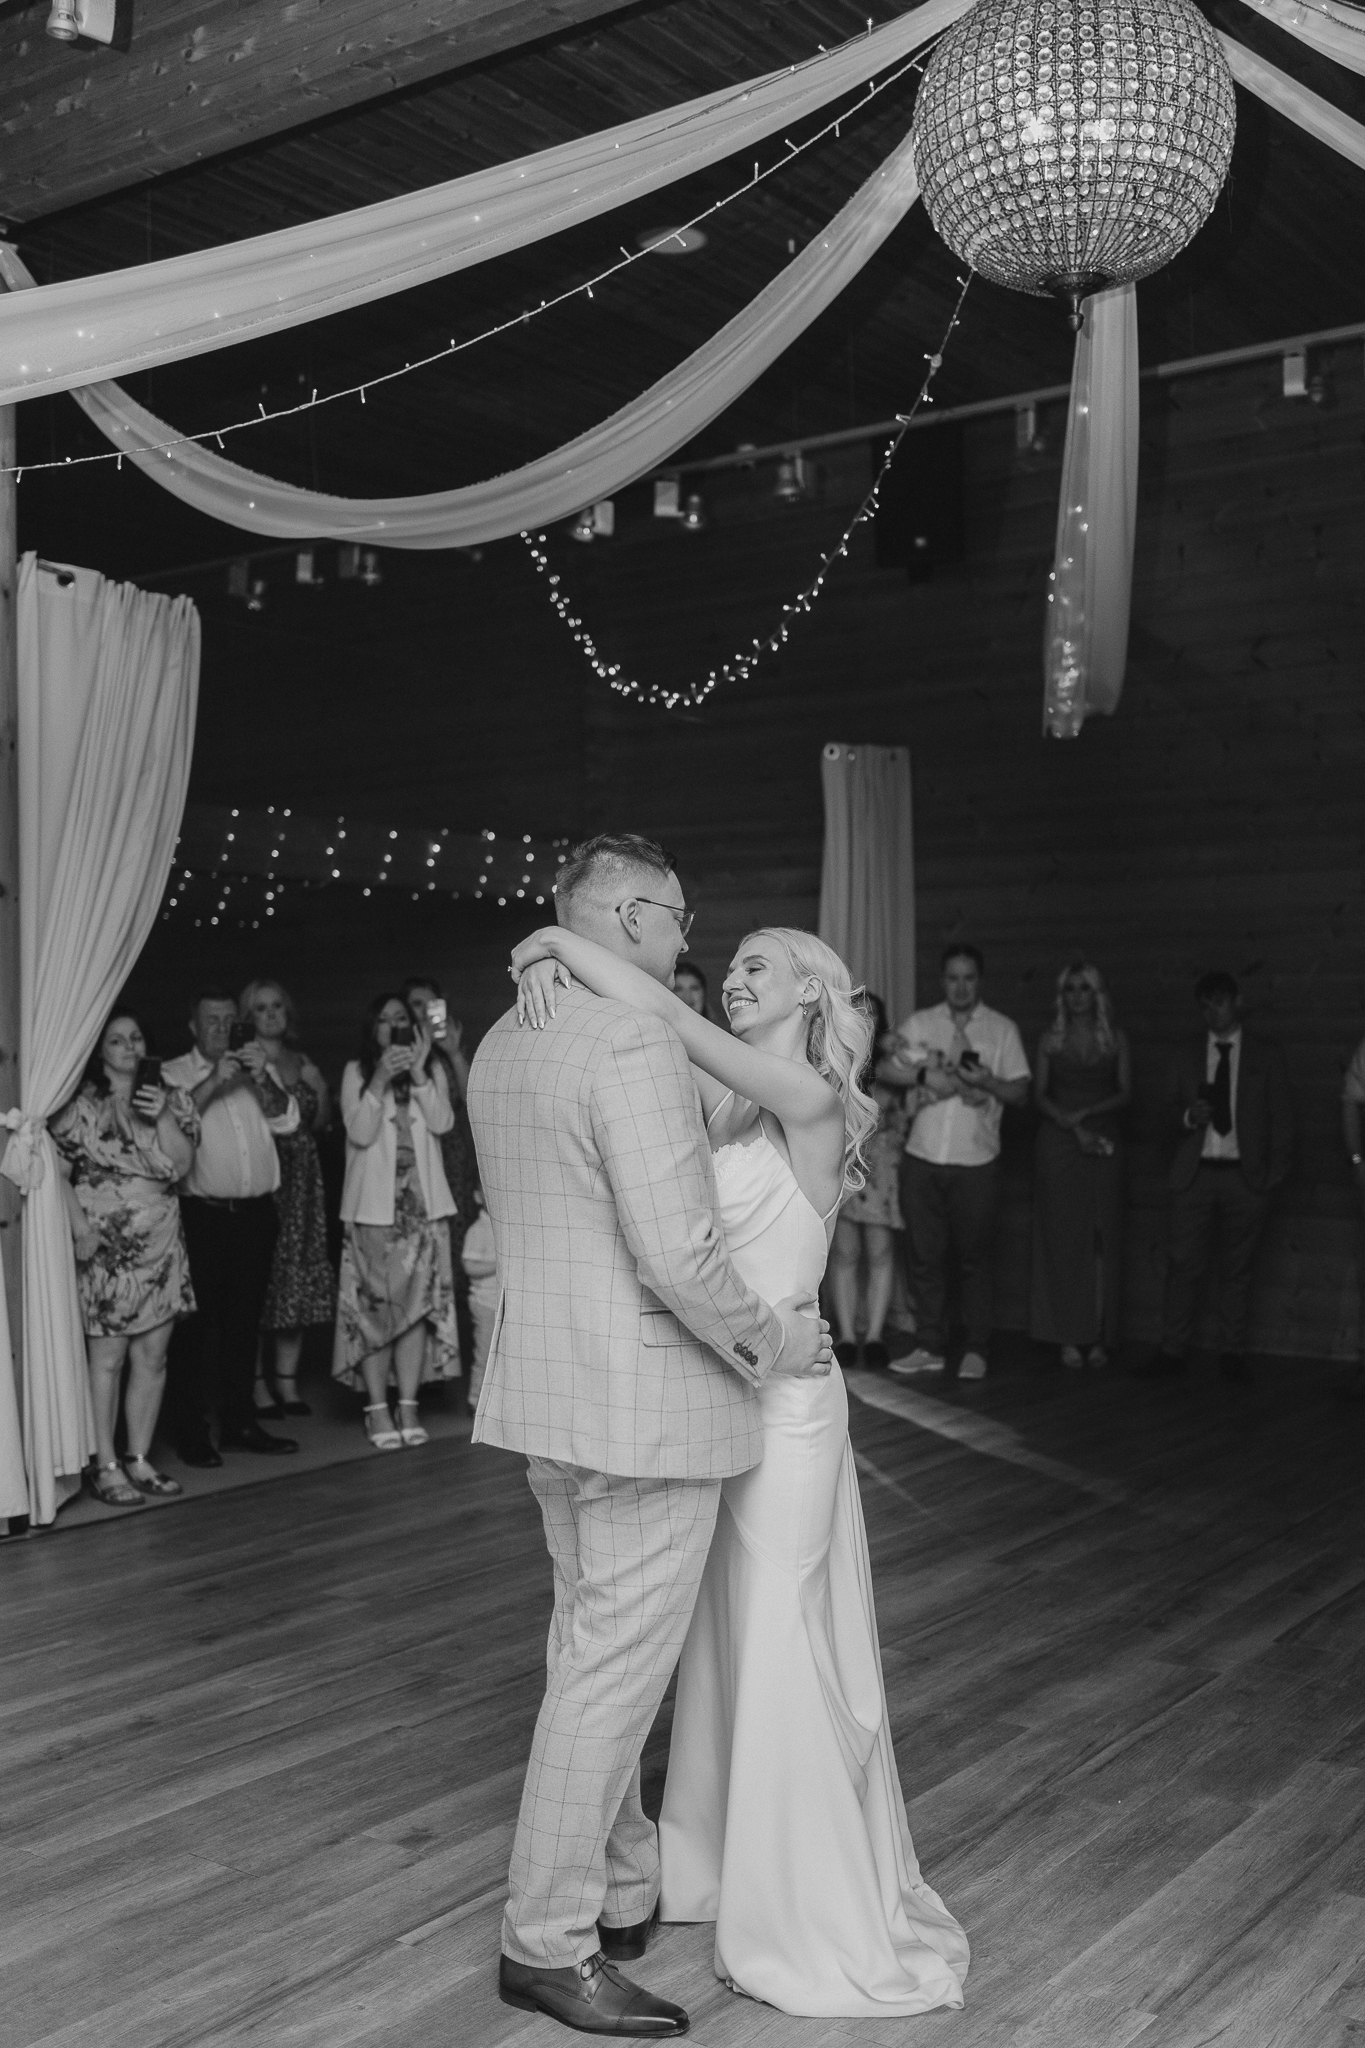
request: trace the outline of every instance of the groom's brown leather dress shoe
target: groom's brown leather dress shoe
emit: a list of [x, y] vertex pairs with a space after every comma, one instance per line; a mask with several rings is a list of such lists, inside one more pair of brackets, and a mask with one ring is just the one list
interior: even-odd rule
[[669, 2038], [686, 2034], [690, 2022], [684, 2009], [657, 1997], [627, 1979], [600, 1952], [580, 1965], [559, 1969], [541, 1969], [521, 1964], [505, 1956], [500, 1959], [499, 1996], [505, 2004], [546, 2015], [573, 2029], [589, 2033], [621, 2037]]
[[621, 1927], [610, 1927], [599, 1920], [597, 1927], [601, 1949], [609, 1962], [617, 1963], [636, 1960], [644, 1956], [651, 1933], [657, 1921], [658, 1907], [644, 1921]]

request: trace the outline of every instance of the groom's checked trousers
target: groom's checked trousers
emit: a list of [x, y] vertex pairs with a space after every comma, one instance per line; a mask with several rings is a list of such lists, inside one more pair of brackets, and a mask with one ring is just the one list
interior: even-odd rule
[[533, 1455], [527, 1475], [541, 1510], [554, 1570], [555, 1601], [547, 1654], [548, 1682], [534, 1736], [512, 1857], [503, 1949], [511, 1958], [535, 1967], [562, 1968], [583, 1961], [599, 1949], [596, 1922], [629, 1926], [651, 1915], [660, 1889], [657, 1833], [641, 1808], [639, 1756], [682, 1648], [711, 1541], [720, 1494], [719, 1481], [617, 1477]]

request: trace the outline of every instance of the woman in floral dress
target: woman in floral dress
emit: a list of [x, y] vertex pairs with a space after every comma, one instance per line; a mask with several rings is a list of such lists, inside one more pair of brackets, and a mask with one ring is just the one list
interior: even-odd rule
[[[175, 1183], [190, 1169], [199, 1135], [199, 1119], [188, 1094], [147, 1078], [137, 1087], [139, 1062], [146, 1058], [146, 1040], [135, 1015], [119, 1010], [107, 1022], [77, 1094], [53, 1117], [49, 1127], [58, 1149], [71, 1226], [96, 1428], [97, 1464], [91, 1483], [98, 1497], [110, 1506], [140, 1506], [146, 1496], [179, 1495], [180, 1485], [151, 1466], [149, 1455], [164, 1390], [167, 1350], [174, 1321], [195, 1311]], [[128, 1449], [121, 1467], [114, 1450], [124, 1360], [130, 1365], [125, 1411]]]
[[[278, 981], [260, 980], [248, 984], [238, 1001], [241, 1020], [251, 1029], [283, 1087], [298, 1100], [300, 1115], [296, 1132], [275, 1139], [280, 1166], [280, 1184], [275, 1195], [279, 1221], [270, 1282], [262, 1315], [262, 1342], [255, 1393], [257, 1415], [275, 1419], [310, 1415], [312, 1409], [299, 1395], [298, 1374], [305, 1328], [332, 1324], [337, 1286], [328, 1256], [324, 1186], [316, 1139], [326, 1127], [330, 1111], [328, 1087], [318, 1067], [296, 1046], [296, 1009], [289, 994]], [[267, 1344], [273, 1336], [273, 1369], [268, 1374]]]
[[[397, 994], [375, 999], [362, 1032], [361, 1056], [345, 1068], [340, 1107], [348, 1138], [341, 1213], [344, 1226], [333, 1376], [367, 1393], [366, 1432], [376, 1450], [394, 1450], [428, 1441], [418, 1421], [418, 1386], [425, 1380], [457, 1379], [461, 1371], [448, 1221], [455, 1207], [443, 1168], [439, 1140], [454, 1118], [443, 1068], [431, 1063], [431, 1038]], [[396, 1427], [387, 1402], [390, 1373], [398, 1380], [399, 1413]]]

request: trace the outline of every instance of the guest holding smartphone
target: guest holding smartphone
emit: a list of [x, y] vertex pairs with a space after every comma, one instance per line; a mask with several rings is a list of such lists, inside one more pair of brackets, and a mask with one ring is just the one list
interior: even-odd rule
[[[77, 1284], [86, 1339], [96, 1434], [96, 1468], [90, 1483], [99, 1499], [111, 1506], [138, 1507], [145, 1498], [180, 1494], [179, 1483], [155, 1470], [149, 1456], [164, 1391], [168, 1345], [175, 1320], [192, 1313], [195, 1306], [175, 1184], [191, 1165], [199, 1133], [199, 1118], [187, 1093], [164, 1085], [159, 1061], [148, 1058], [145, 1035], [133, 1013], [119, 1009], [105, 1025], [76, 1095], [51, 1120], [50, 1129], [58, 1150], [77, 1264]], [[121, 1466], [114, 1447], [124, 1362], [130, 1368], [124, 1407], [128, 1451]]]
[[[281, 1181], [276, 1136], [289, 1137], [298, 1127], [299, 1111], [264, 1050], [240, 1022], [235, 997], [220, 989], [206, 989], [196, 998], [190, 1018], [193, 1049], [166, 1066], [166, 1079], [188, 1090], [201, 1119], [200, 1143], [180, 1191], [197, 1311], [176, 1331], [169, 1360], [167, 1420], [183, 1463], [204, 1467], [220, 1466], [223, 1450], [282, 1456], [298, 1451], [296, 1439], [265, 1431], [256, 1418], [253, 1393], [262, 1311], [270, 1277], [278, 1223], [274, 1197]], [[216, 1331], [219, 1446], [209, 1436], [211, 1331]]]
[[[275, 1139], [280, 1176], [275, 1198], [279, 1227], [262, 1315], [262, 1335], [255, 1390], [256, 1413], [264, 1419], [306, 1416], [312, 1412], [299, 1393], [298, 1374], [305, 1328], [333, 1323], [336, 1281], [328, 1257], [325, 1196], [316, 1136], [328, 1127], [330, 1094], [321, 1071], [297, 1045], [297, 1017], [292, 998], [279, 982], [259, 979], [248, 984], [239, 998], [239, 1019], [287, 1094], [298, 1104], [298, 1129]], [[273, 1338], [273, 1357], [265, 1352]]]
[[[459, 1378], [460, 1364], [448, 1219], [456, 1213], [437, 1142], [454, 1120], [444, 1068], [431, 1062], [432, 1041], [397, 994], [382, 994], [374, 999], [362, 1029], [360, 1057], [345, 1068], [340, 1098], [348, 1145], [341, 1211], [344, 1229], [333, 1376], [366, 1393], [365, 1426], [372, 1447], [383, 1452], [426, 1443], [427, 1433], [418, 1422], [418, 1387], [426, 1379]], [[397, 1426], [389, 1409], [390, 1375], [396, 1379], [399, 1407]]]
[[463, 1234], [478, 1213], [474, 1193], [478, 1183], [478, 1170], [472, 1131], [465, 1105], [470, 1063], [463, 1044], [463, 1025], [452, 1017], [439, 980], [427, 974], [405, 979], [400, 993], [416, 1028], [425, 1028], [431, 1040], [430, 1068], [443, 1071], [453, 1116], [450, 1128], [440, 1136], [441, 1157], [456, 1212], [451, 1220], [453, 1256], [455, 1260], [457, 1296], [460, 1291], [459, 1247]]

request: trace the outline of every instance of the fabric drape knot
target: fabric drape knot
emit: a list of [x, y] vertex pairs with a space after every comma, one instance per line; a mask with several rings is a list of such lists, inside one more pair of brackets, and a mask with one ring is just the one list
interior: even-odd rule
[[45, 1132], [45, 1119], [17, 1108], [12, 1108], [0, 1114], [0, 1127], [9, 1131], [11, 1135], [0, 1160], [0, 1171], [26, 1195], [42, 1184], [45, 1172], [45, 1163], [41, 1140]]

